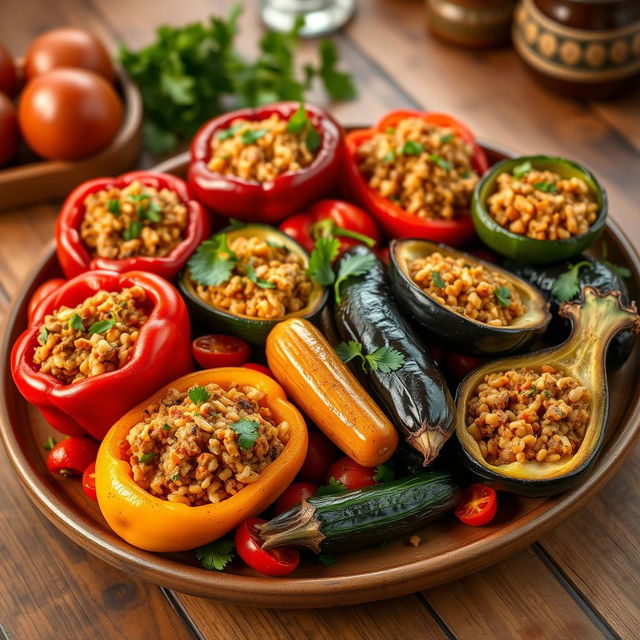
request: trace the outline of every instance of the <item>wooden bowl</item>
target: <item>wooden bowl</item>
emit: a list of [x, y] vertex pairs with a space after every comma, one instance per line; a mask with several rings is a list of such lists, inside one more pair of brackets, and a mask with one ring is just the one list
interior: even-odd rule
[[[142, 551], [126, 543], [110, 530], [95, 504], [84, 496], [78, 479], [67, 479], [48, 473], [44, 462], [47, 455], [41, 444], [50, 436], [59, 437], [34, 407], [28, 405], [18, 392], [11, 378], [9, 356], [13, 343], [25, 326], [27, 304], [35, 288], [46, 279], [61, 275], [52, 243], [24, 284], [9, 314], [0, 351], [0, 431], [8, 457], [30, 498], [49, 520], [67, 536], [95, 555], [128, 573], [179, 591], [230, 602], [241, 602], [251, 606], [302, 608], [344, 605], [387, 598], [435, 586], [481, 569], [530, 544], [595, 495], [617, 471], [640, 432], [640, 350], [637, 346], [625, 365], [610, 376], [611, 409], [607, 442], [593, 471], [579, 488], [548, 499], [530, 499], [501, 494], [499, 515], [490, 526], [467, 527], [451, 516], [417, 531], [424, 542], [417, 548], [408, 545], [405, 537], [390, 542], [383, 547], [363, 549], [338, 555], [336, 564], [330, 567], [321, 566], [312, 558], [306, 558], [291, 576], [284, 578], [264, 577], [236, 561], [223, 572], [208, 571], [200, 567], [193, 553], [158, 554]], [[630, 295], [637, 300], [640, 292], [640, 257], [616, 224], [610, 221], [603, 235], [607, 242], [610, 259], [628, 266], [631, 270]], [[189, 155], [183, 154], [156, 168], [183, 175]], [[503, 158], [504, 154], [485, 146], [491, 163]]]
[[18, 160], [22, 164], [12, 164], [0, 170], [0, 209], [26, 205], [41, 200], [64, 196], [81, 182], [100, 176], [118, 174], [132, 165], [139, 153], [143, 112], [142, 101], [138, 89], [119, 65], [116, 69], [116, 88], [123, 102], [124, 114], [121, 128], [109, 145], [97, 153], [82, 160], [74, 161], [43, 160], [36, 157], [30, 152], [19, 154]]

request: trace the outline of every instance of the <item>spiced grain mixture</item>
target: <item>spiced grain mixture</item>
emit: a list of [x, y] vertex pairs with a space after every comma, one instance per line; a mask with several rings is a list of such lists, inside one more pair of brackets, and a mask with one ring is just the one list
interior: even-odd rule
[[280, 175], [300, 170], [309, 166], [316, 156], [307, 146], [307, 139], [303, 132], [290, 133], [287, 129], [288, 121], [281, 118], [275, 113], [266, 119], [253, 121], [241, 119], [234, 120], [229, 128], [218, 132], [211, 140], [211, 156], [207, 166], [212, 172], [236, 176], [244, 179], [262, 183], [272, 181]]
[[477, 321], [493, 326], [508, 326], [525, 313], [526, 309], [518, 293], [508, 280], [497, 271], [489, 269], [479, 263], [467, 263], [464, 258], [445, 256], [437, 251], [427, 256], [413, 260], [409, 265], [410, 276], [423, 292], [455, 312]]
[[306, 265], [302, 257], [283, 246], [275, 245], [257, 237], [242, 237], [238, 236], [229, 241], [229, 247], [237, 257], [230, 279], [223, 283], [215, 286], [210, 286], [194, 283], [197, 295], [207, 304], [234, 314], [266, 319], [276, 319], [298, 311], [307, 305], [313, 286], [312, 282], [306, 272]]
[[576, 378], [569, 376], [549, 365], [544, 365], [538, 370], [526, 368], [486, 375], [469, 404], [467, 419], [467, 430], [478, 443], [482, 455], [487, 462], [494, 465], [500, 465], [516, 462], [558, 462], [575, 454], [584, 438], [590, 410], [590, 392]]
[[175, 192], [164, 188], [159, 190], [153, 187], [144, 185], [137, 180], [122, 189], [114, 186], [90, 194], [84, 201], [85, 212], [80, 228], [81, 239], [92, 257], [119, 259], [141, 256], [154, 257], [165, 257], [183, 240], [188, 220], [188, 209]]
[[271, 411], [265, 404], [266, 395], [253, 386], [240, 386], [234, 383], [227, 389], [213, 383], [202, 387], [194, 386], [184, 393], [172, 388], [163, 399], [146, 407], [144, 419], [133, 427], [120, 446], [122, 457], [130, 463], [135, 482], [155, 496], [171, 501], [194, 506], [220, 502], [236, 494], [244, 487], [256, 481], [264, 469], [279, 456], [288, 441], [290, 428], [286, 421], [275, 424]]
[[487, 205], [488, 213], [498, 224], [514, 233], [536, 239], [553, 241], [565, 239], [585, 233], [596, 220], [598, 213], [598, 207], [594, 195], [585, 181], [577, 177], [565, 178], [554, 172], [532, 169], [517, 177], [505, 172], [500, 174], [497, 179], [497, 190], [488, 198]]
[[429, 123], [420, 118], [407, 118], [400, 121], [396, 127], [375, 134], [360, 145], [357, 152], [360, 168], [368, 182], [369, 186], [408, 212], [424, 219], [450, 219], [468, 215], [471, 196], [479, 177], [472, 165], [473, 148], [450, 129]]
[[143, 306], [147, 295], [142, 287], [136, 285], [116, 292], [101, 290], [73, 308], [63, 306], [46, 316], [40, 330], [33, 360], [40, 372], [50, 374], [66, 385], [93, 376], [119, 369], [129, 360], [138, 338], [140, 329], [148, 319]]

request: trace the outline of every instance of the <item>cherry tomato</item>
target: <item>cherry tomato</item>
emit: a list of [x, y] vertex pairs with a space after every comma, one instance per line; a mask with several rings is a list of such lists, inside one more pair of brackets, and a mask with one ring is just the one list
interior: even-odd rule
[[300, 560], [298, 550], [292, 547], [284, 547], [266, 551], [262, 549], [254, 527], [266, 521], [253, 517], [246, 520], [237, 527], [235, 534], [235, 546], [240, 557], [251, 567], [258, 572], [271, 576], [284, 576], [293, 572], [298, 565]]
[[492, 521], [496, 514], [497, 508], [497, 496], [495, 490], [480, 483], [475, 483], [465, 490], [460, 501], [455, 510], [455, 514], [463, 523], [473, 526], [481, 526], [487, 524]]
[[0, 42], [0, 92], [4, 93], [9, 97], [13, 96], [17, 89], [18, 84], [15, 64], [12, 55], [4, 45]]
[[16, 111], [10, 99], [4, 94], [0, 92], [0, 168], [9, 163], [15, 154], [18, 146], [19, 137], [18, 120], [16, 115]]
[[28, 305], [28, 322], [31, 323], [35, 310], [39, 303], [47, 297], [48, 295], [62, 286], [66, 281], [61, 278], [53, 278], [42, 283], [35, 291], [32, 295]]
[[47, 460], [47, 468], [53, 473], [58, 473], [63, 476], [76, 475], [81, 475], [89, 465], [90, 463], [94, 462], [97, 456], [99, 445], [96, 441], [85, 437], [74, 437], [66, 438], [54, 446], [49, 453]]
[[82, 479], [82, 485], [84, 493], [93, 501], [97, 502], [96, 490], [95, 481], [95, 471], [96, 465], [94, 461], [88, 465], [83, 474]]
[[332, 477], [350, 490], [354, 490], [369, 486], [376, 484], [375, 476], [376, 474], [376, 469], [362, 466], [347, 456], [344, 456], [333, 463], [326, 475], [326, 480], [329, 481]]
[[337, 449], [333, 443], [325, 436], [321, 432], [314, 430], [310, 430], [308, 434], [308, 448], [304, 463], [299, 473], [300, 478], [309, 482], [320, 483], [324, 483], [326, 473], [329, 467], [339, 454]]
[[67, 27], [48, 31], [32, 41], [26, 53], [24, 65], [26, 81], [29, 81], [54, 69], [63, 67], [82, 68], [95, 73], [105, 78], [108, 82], [113, 83], [115, 76], [113, 64], [104, 44], [93, 34], [78, 28]]
[[276, 379], [272, 372], [267, 366], [257, 363], [246, 363], [241, 366], [260, 372], [274, 379]]
[[447, 354], [446, 361], [446, 368], [449, 373], [455, 380], [459, 382], [470, 372], [487, 362], [486, 358], [470, 356], [451, 352]]
[[299, 504], [305, 499], [313, 497], [318, 489], [318, 485], [307, 482], [297, 482], [290, 485], [278, 499], [275, 504], [275, 513], [278, 515], [285, 512]]
[[248, 360], [250, 351], [249, 345], [244, 341], [236, 337], [222, 334], [209, 334], [195, 339], [192, 344], [192, 353], [198, 365], [205, 369], [227, 366], [239, 366], [244, 364]]
[[18, 118], [22, 134], [32, 150], [41, 156], [49, 159], [76, 160], [94, 154], [106, 146], [119, 131], [123, 116], [122, 104], [112, 85], [99, 75], [82, 69], [60, 68], [38, 77], [28, 83], [21, 96], [18, 109]]

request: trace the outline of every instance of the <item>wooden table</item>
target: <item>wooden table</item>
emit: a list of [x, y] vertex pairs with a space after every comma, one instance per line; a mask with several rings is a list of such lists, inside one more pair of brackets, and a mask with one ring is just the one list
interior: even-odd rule
[[[0, 637], [14, 640], [147, 638], [177, 640], [192, 638], [366, 638], [370, 640], [400, 638], [511, 638], [544, 639], [639, 638], [640, 549], [639, 448], [635, 449], [615, 479], [588, 505], [528, 549], [495, 566], [457, 582], [414, 595], [373, 604], [317, 611], [258, 610], [220, 604], [145, 584], [104, 564], [67, 540], [33, 508], [7, 464], [0, 467], [3, 498], [0, 502]], [[424, 107], [457, 115], [482, 138], [521, 152], [559, 153], [586, 163], [599, 175], [610, 193], [611, 214], [631, 238], [640, 241], [640, 93], [612, 103], [580, 103], [557, 97], [540, 88], [523, 69], [512, 50], [468, 53], [435, 41], [425, 32], [423, 5], [416, 0], [360, 0], [358, 16], [337, 40], [346, 66], [356, 75], [359, 99], [332, 107], [337, 117], [347, 124], [368, 123], [393, 107]], [[92, 29], [114, 47], [122, 40], [135, 47], [149, 42], [155, 25], [203, 19], [212, 12], [225, 12], [230, 1], [56, 0], [21, 0], [3, 5], [1, 38], [16, 53], [21, 53], [32, 38], [45, 29], [68, 23]], [[52, 233], [58, 204], [52, 201], [35, 207], [0, 212], [0, 311], [4, 311]], [[251, 52], [261, 28], [251, 1], [242, 20], [241, 43]], [[299, 59], [312, 55], [312, 45], [304, 46]]]

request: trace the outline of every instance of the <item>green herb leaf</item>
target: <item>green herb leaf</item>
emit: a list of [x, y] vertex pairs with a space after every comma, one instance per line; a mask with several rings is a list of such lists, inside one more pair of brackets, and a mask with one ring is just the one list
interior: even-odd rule
[[533, 169], [532, 165], [530, 161], [526, 161], [522, 163], [515, 166], [512, 171], [512, 175], [516, 178], [520, 178], [522, 177]]
[[150, 462], [151, 461], [157, 456], [157, 452], [147, 452], [145, 453], [139, 457], [139, 461], [141, 464], [145, 464]]
[[544, 390], [542, 393], [543, 396], [548, 399], [551, 398], [551, 394], [548, 390]]
[[169, 431], [171, 428], [169, 424], [165, 423], [162, 425], [162, 429], [166, 431]]
[[139, 202], [147, 200], [149, 200], [151, 196], [147, 193], [140, 193], [138, 194], [132, 194], [128, 196], [129, 200], [133, 201], [134, 202]]
[[553, 193], [557, 192], [557, 188], [555, 183], [551, 182], [546, 182], [542, 181], [533, 183], [534, 188], [540, 191], [547, 193]]
[[501, 286], [496, 288], [494, 292], [496, 297], [500, 305], [506, 308], [510, 305], [511, 301], [511, 293], [510, 289], [506, 286]]
[[321, 137], [317, 130], [311, 126], [308, 127], [305, 138], [305, 144], [307, 148], [311, 153], [315, 153], [321, 145]]
[[447, 171], [451, 171], [452, 167], [451, 163], [442, 158], [439, 154], [432, 154], [429, 159], [442, 169]]
[[208, 401], [210, 399], [210, 395], [208, 391], [204, 386], [196, 385], [190, 389], [189, 388], [188, 394], [191, 401], [197, 406], [203, 403]]
[[461, 175], [463, 179], [468, 179], [471, 175], [470, 171], [466, 170], [461, 174]]
[[125, 241], [129, 241], [138, 238], [141, 234], [143, 226], [143, 222], [139, 220], [135, 220], [123, 231], [123, 237]]
[[355, 98], [357, 94], [352, 77], [349, 73], [338, 71], [336, 67], [339, 60], [339, 56], [335, 44], [330, 39], [324, 39], [319, 42], [318, 49], [321, 62], [318, 74], [322, 81], [325, 89], [332, 100], [349, 100]]
[[364, 358], [362, 351], [362, 345], [356, 341], [351, 341], [347, 342], [342, 342], [336, 346], [335, 351], [339, 358], [345, 363], [347, 363], [357, 357]]
[[238, 131], [245, 125], [243, 124], [238, 124], [230, 126], [226, 129], [220, 131], [216, 134], [216, 138], [221, 141], [224, 141], [233, 137], [236, 133]]
[[395, 151], [391, 150], [390, 150], [385, 153], [385, 154], [382, 159], [383, 164], [389, 164], [393, 163], [396, 159], [396, 155]]
[[56, 445], [56, 441], [53, 437], [49, 437], [45, 442], [43, 445], [43, 449], [47, 451], [51, 451], [55, 446]]
[[254, 144], [262, 137], [267, 133], [267, 129], [260, 129], [254, 130], [248, 129], [241, 134], [241, 140], [244, 145], [250, 145]]
[[287, 124], [286, 131], [293, 134], [301, 132], [305, 130], [309, 122], [304, 103], [300, 102], [298, 108], [291, 116]]
[[535, 385], [531, 385], [530, 390], [529, 388], [528, 395], [532, 398], [536, 398], [534, 397], [538, 394], [538, 390], [536, 386]]
[[204, 545], [196, 549], [196, 556], [205, 569], [212, 570], [222, 571], [234, 557], [234, 543], [232, 540], [223, 538]]
[[424, 146], [419, 142], [408, 140], [403, 145], [398, 152], [404, 155], [419, 155], [424, 152]]
[[307, 272], [310, 277], [319, 284], [323, 286], [329, 286], [335, 281], [335, 275], [332, 266], [333, 260], [337, 257], [340, 246], [340, 240], [334, 237], [321, 237], [316, 242], [309, 260], [309, 266]]
[[37, 339], [40, 344], [45, 345], [47, 341], [49, 333], [48, 329], [43, 325]]
[[318, 555], [317, 558], [318, 563], [324, 566], [328, 567], [332, 566], [336, 564], [336, 560], [335, 556], [331, 554], [324, 553]]
[[446, 287], [446, 283], [442, 278], [440, 272], [436, 270], [432, 270], [431, 272], [432, 280], [433, 284], [439, 288], [443, 289]]
[[334, 287], [336, 301], [339, 305], [342, 301], [341, 294], [341, 285], [350, 278], [362, 276], [369, 272], [376, 265], [376, 256], [372, 253], [364, 254], [351, 254], [346, 256], [340, 261], [337, 275]]
[[121, 212], [120, 205], [120, 201], [117, 199], [109, 199], [107, 203], [107, 208], [110, 213], [117, 217], [119, 216]]
[[216, 286], [230, 279], [234, 266], [238, 261], [238, 257], [228, 246], [226, 233], [219, 233], [202, 243], [187, 263], [192, 279], [205, 286]]
[[316, 492], [315, 497], [320, 497], [330, 495], [342, 494], [348, 491], [347, 487], [333, 477], [331, 477], [326, 485], [320, 486]]
[[606, 259], [601, 260], [601, 262], [612, 271], [622, 278], [627, 279], [631, 277], [631, 273], [630, 269], [624, 266], [616, 264]]
[[385, 131], [387, 134], [391, 135], [395, 134], [396, 130], [396, 128], [394, 127], [387, 127]]
[[90, 326], [88, 330], [89, 334], [102, 333], [108, 332], [116, 323], [116, 317], [112, 311], [109, 320], [101, 320], [94, 323]]
[[242, 449], [247, 450], [251, 449], [254, 445], [258, 437], [260, 424], [257, 421], [243, 418], [238, 421], [230, 425], [231, 429], [238, 434], [238, 444]]
[[243, 265], [246, 271], [247, 276], [249, 280], [257, 285], [262, 288], [275, 288], [276, 285], [272, 282], [265, 279], [259, 278], [257, 276], [254, 268], [251, 264]]
[[150, 201], [147, 208], [144, 212], [144, 217], [148, 220], [152, 222], [157, 223], [161, 222], [162, 218], [162, 209], [155, 201]]
[[84, 325], [82, 319], [78, 313], [74, 313], [71, 317], [69, 321], [69, 327], [75, 330], [80, 331], [84, 331]]
[[177, 483], [181, 478], [180, 473], [175, 473], [171, 478], [171, 480], [175, 483]]
[[390, 347], [380, 347], [373, 352], [365, 356], [365, 358], [371, 370], [375, 371], [379, 370], [383, 373], [389, 373], [398, 369], [404, 365], [405, 357], [402, 353]]
[[455, 138], [456, 137], [454, 133], [450, 133], [441, 137], [440, 140], [441, 143], [446, 144], [452, 142]]
[[552, 286], [551, 293], [560, 303], [568, 301], [576, 297], [580, 291], [579, 272], [582, 267], [591, 267], [590, 261], [581, 261], [572, 266], [565, 272], [558, 276]]
[[395, 473], [393, 469], [383, 464], [379, 464], [376, 468], [376, 473], [374, 478], [377, 483], [381, 483], [390, 482], [395, 480]]

